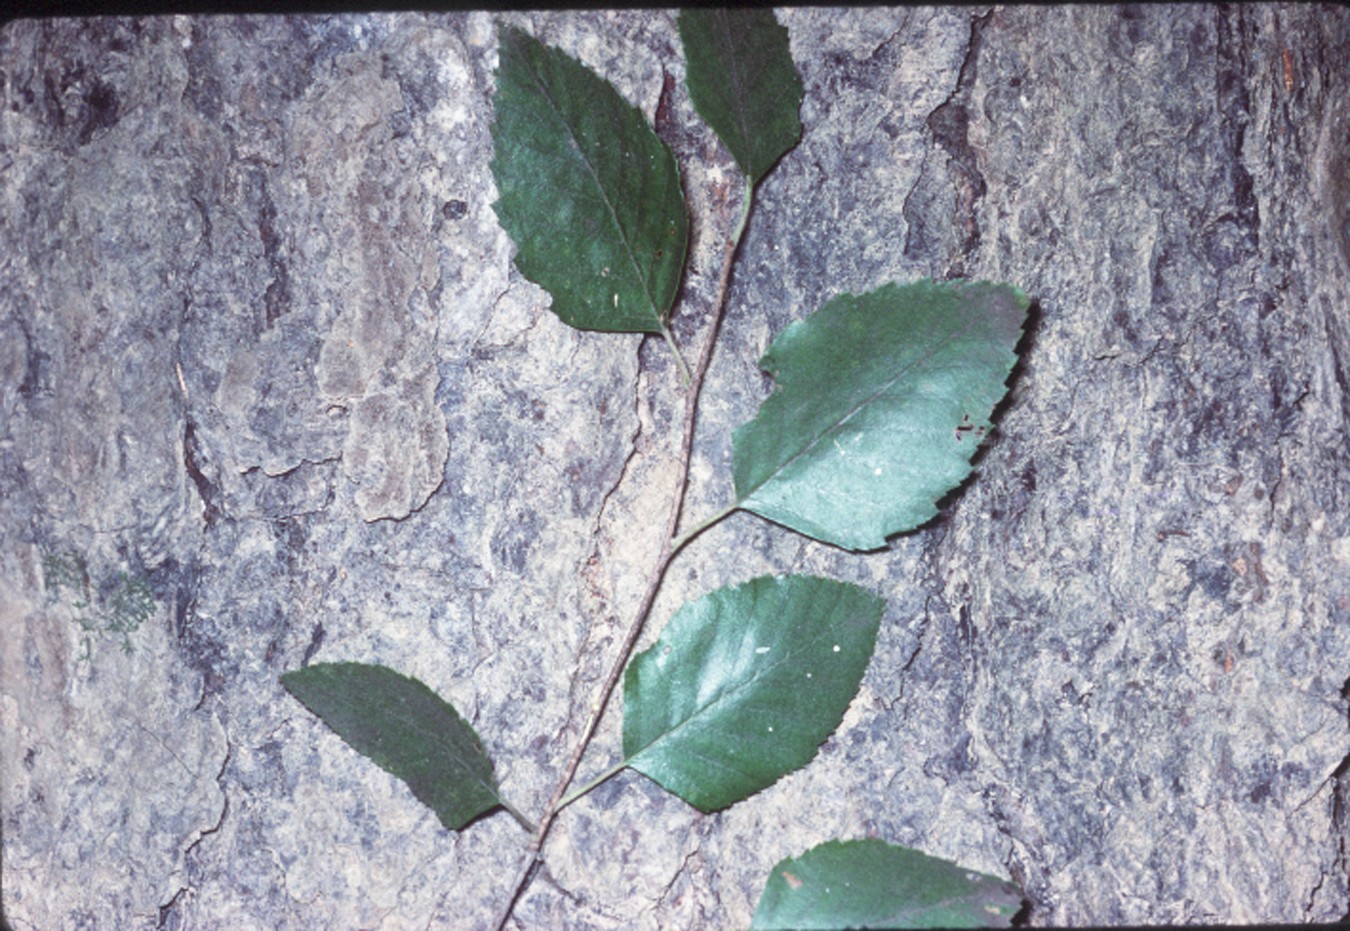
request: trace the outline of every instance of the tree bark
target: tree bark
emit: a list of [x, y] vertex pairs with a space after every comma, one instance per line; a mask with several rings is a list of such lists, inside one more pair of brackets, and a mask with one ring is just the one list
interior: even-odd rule
[[[674, 362], [660, 339], [571, 331], [518, 271], [491, 206], [494, 17], [473, 13], [12, 21], [0, 36], [0, 785], [4, 915], [13, 927], [483, 927], [496, 914], [528, 840], [504, 812], [451, 834], [395, 780], [353, 753], [279, 687], [278, 674], [312, 661], [375, 661], [419, 678], [456, 705], [484, 739], [505, 793], [533, 817], [550, 795], [659, 547], [683, 401]], [[827, 839], [876, 836], [1022, 883], [1032, 924], [1330, 921], [1350, 911], [1343, 773], [1350, 758], [1350, 96], [1350, 14], [1336, 6], [1180, 6], [780, 10], [805, 87], [803, 139], [764, 182], [738, 262], [698, 424], [686, 525], [731, 502], [730, 438], [772, 386], [754, 365], [772, 337], [837, 294], [927, 276], [1009, 280], [1036, 300], [1013, 389], [971, 480], [932, 523], [875, 554], [846, 554], [739, 513], [677, 555], [643, 644], [687, 598], [768, 572], [803, 571], [859, 582], [889, 600], [876, 656], [846, 720], [809, 766], [726, 812], [707, 817], [630, 772], [563, 811], [515, 917], [526, 928], [747, 926], [771, 866]], [[675, 337], [691, 348], [701, 339], [741, 189], [730, 158], [690, 107], [673, 12], [504, 14], [599, 72], [653, 120], [680, 162], [695, 231]], [[621, 708], [615, 703], [579, 773], [583, 779], [619, 759]]]

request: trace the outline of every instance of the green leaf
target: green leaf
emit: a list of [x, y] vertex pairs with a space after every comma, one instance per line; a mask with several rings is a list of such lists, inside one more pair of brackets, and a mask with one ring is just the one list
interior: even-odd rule
[[500, 29], [492, 170], [500, 196], [494, 207], [500, 221], [517, 245], [516, 263], [522, 274], [551, 293], [553, 311], [568, 324], [581, 329], [632, 332], [663, 332], [681, 278], [688, 239], [687, 213], [675, 160], [636, 108], [627, 103], [612, 85], [570, 57], [513, 28]]
[[872, 655], [884, 603], [878, 596], [856, 586], [819, 577], [760, 577], [742, 585], [720, 589], [681, 607], [652, 648], [635, 657], [625, 672], [623, 741], [626, 763], [705, 812], [721, 809], [750, 795], [812, 760], [819, 746], [840, 723]]
[[1029, 302], [1021, 291], [1005, 284], [924, 281], [904, 286], [889, 284], [862, 296], [840, 295], [807, 319], [789, 326], [774, 342], [759, 364], [776, 379], [777, 388], [763, 403], [755, 418], [735, 431], [733, 453], [737, 506], [823, 541], [856, 551], [884, 546], [885, 537], [917, 527], [937, 513], [936, 502], [969, 474], [971, 457], [990, 428], [990, 415], [1004, 393]]
[[383, 666], [354, 663], [316, 664], [281, 675], [282, 685], [353, 748], [408, 785], [414, 796], [433, 810], [447, 829], [458, 830], [480, 815], [505, 804], [498, 793], [491, 764], [474, 730], [457, 712], [426, 685]]
[[695, 8], [682, 10], [678, 22], [686, 60], [686, 85], [696, 110], [722, 140], [741, 170], [753, 183], [758, 182], [784, 153], [796, 145], [802, 133], [799, 112], [804, 87], [791, 58], [787, 29], [779, 24], [770, 8], [743, 8], [721, 9]]
[[843, 842], [830, 840], [795, 859], [786, 858], [774, 867], [751, 924], [753, 929], [930, 928], [1008, 927], [1021, 905], [1021, 894], [1014, 884], [997, 877], [967, 870], [954, 863], [874, 839]]

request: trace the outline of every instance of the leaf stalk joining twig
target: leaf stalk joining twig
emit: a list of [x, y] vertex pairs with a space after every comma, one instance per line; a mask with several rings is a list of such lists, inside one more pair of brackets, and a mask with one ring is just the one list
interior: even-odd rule
[[[540, 817], [529, 847], [529, 857], [520, 870], [496, 927], [500, 931], [505, 927], [520, 897], [540, 862], [543, 845], [560, 810], [622, 769], [623, 763], [613, 767], [572, 795], [565, 796], [644, 627], [669, 565], [677, 551], [695, 535], [732, 512], [733, 508], [722, 511], [684, 535], [677, 537], [688, 481], [699, 398], [725, 311], [732, 267], [751, 213], [755, 184], [746, 178], [741, 212], [727, 244], [712, 313], [698, 359], [687, 386], [677, 477], [660, 553], [655, 563], [642, 599], [585, 725], [580, 740], [558, 785]], [[667, 339], [673, 341], [666, 330]]]

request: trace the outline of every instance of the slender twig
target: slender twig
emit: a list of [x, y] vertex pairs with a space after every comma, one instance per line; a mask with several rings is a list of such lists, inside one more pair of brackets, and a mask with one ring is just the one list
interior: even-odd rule
[[[509, 920], [516, 904], [542, 859], [542, 848], [556, 816], [563, 806], [564, 796], [596, 731], [629, 658], [642, 632], [673, 556], [693, 536], [693, 532], [677, 537], [689, 475], [699, 398], [724, 314], [732, 267], [748, 220], [753, 200], [754, 185], [747, 179], [739, 221], [727, 243], [710, 323], [686, 392], [682, 435], [675, 488], [659, 554], [649, 579], [647, 587], [615, 660], [591, 709], [590, 716], [563, 776], [546, 806], [529, 847], [529, 856], [522, 866], [496, 927], [501, 931]], [[622, 764], [613, 767], [584, 787], [587, 792], [623, 768]], [[564, 799], [568, 804], [585, 792], [578, 792]], [[699, 532], [715, 522], [707, 520], [695, 530]], [[731, 513], [733, 508], [716, 515], [717, 520]], [[667, 332], [667, 338], [674, 348], [673, 340]]]

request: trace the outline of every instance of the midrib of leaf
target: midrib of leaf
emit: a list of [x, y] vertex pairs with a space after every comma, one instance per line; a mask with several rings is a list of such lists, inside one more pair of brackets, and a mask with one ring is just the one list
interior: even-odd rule
[[[640, 750], [628, 756], [624, 763], [629, 763], [658, 743], [677, 734], [696, 719], [704, 716], [711, 710], [728, 701], [756, 684], [760, 677], [771, 674], [784, 664], [794, 659], [794, 654], [787, 650], [781, 659], [775, 658], [754, 671], [749, 678], [730, 689], [722, 689], [709, 703], [700, 706], [683, 720], [647, 744]], [[821, 630], [813, 637], [806, 637], [802, 642], [812, 645], [821, 640], [829, 639], [826, 635], [831, 631]]]
[[[751, 145], [753, 153], [753, 142], [747, 120], [744, 104], [743, 84], [740, 67], [741, 63], [730, 40], [731, 29], [726, 10], [719, 9], [713, 12], [721, 27], [718, 37], [726, 54], [725, 58], [729, 62], [730, 82], [735, 94], [735, 117], [742, 133], [742, 143]], [[753, 185], [755, 179], [749, 179]]]
[[[899, 381], [929, 357], [925, 355], [917, 355], [912, 361], [874, 391], [865, 397], [838, 419], [819, 432], [804, 446], [781, 464], [775, 470], [737, 499], [736, 507], [739, 507], [759, 490], [770, 483], [797, 461], [808, 454], [829, 436], [888, 391]], [[943, 339], [928, 341], [927, 347], [939, 346], [954, 336], [970, 331], [970, 321], [965, 321], [963, 326], [946, 332]]]
[[[457, 769], [487, 791], [499, 804], [503, 803], [500, 793], [494, 782], [484, 780], [473, 771], [478, 768], [467, 765], [461, 765]], [[399, 722], [409, 727], [414, 731], [421, 731], [421, 723], [401, 712], [405, 709], [400, 708], [400, 713], [393, 715]], [[491, 770], [491, 761], [487, 757], [481, 746], [476, 746], [476, 751], [488, 765], [489, 772]]]
[[[648, 301], [663, 329], [667, 326], [664, 313], [659, 310], [651, 293], [649, 283], [641, 271], [631, 247], [631, 239], [620, 220], [609, 192], [601, 181], [585, 150], [580, 144], [570, 124], [564, 116], [554, 97], [543, 82], [534, 66], [534, 62], [530, 61], [530, 75], [562, 124], [571, 142], [600, 192], [605, 205], [609, 211], [615, 228], [619, 230], [620, 236], [634, 272], [642, 287]], [[624, 105], [631, 105], [625, 100]]]

